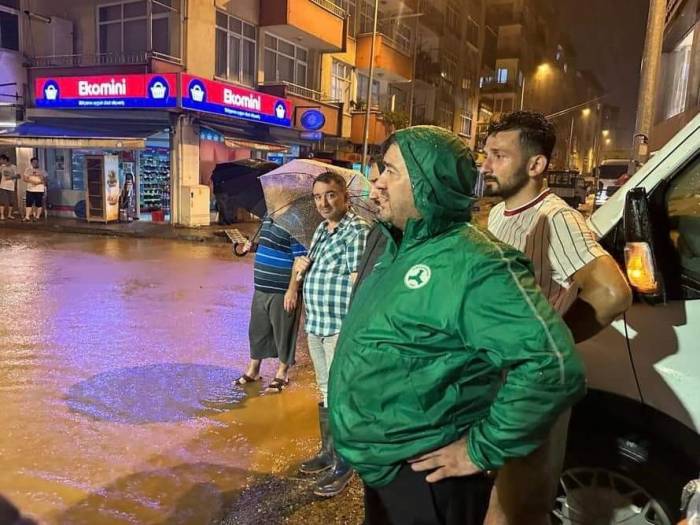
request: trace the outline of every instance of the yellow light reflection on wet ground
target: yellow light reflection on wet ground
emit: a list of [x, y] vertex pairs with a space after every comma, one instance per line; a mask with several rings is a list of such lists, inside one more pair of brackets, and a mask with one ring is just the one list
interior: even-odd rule
[[[248, 357], [248, 315], [252, 286], [252, 258], [233, 258], [228, 247], [162, 241], [45, 234], [3, 234], [0, 240], [0, 301], [0, 493], [14, 501], [22, 510], [45, 524], [214, 523], [240, 492], [262, 477], [288, 475], [297, 463], [315, 450], [318, 432], [313, 374], [303, 353], [289, 389], [280, 395], [259, 396], [259, 384], [244, 392], [229, 385], [242, 372]], [[269, 380], [273, 373], [273, 362], [262, 371]]]

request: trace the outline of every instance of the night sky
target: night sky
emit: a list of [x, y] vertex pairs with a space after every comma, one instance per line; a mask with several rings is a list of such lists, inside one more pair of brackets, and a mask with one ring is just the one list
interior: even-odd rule
[[639, 73], [645, 34], [649, 0], [551, 0], [555, 3], [562, 25], [562, 29], [568, 33], [577, 54], [577, 69], [589, 69], [595, 73], [608, 95], [604, 101], [620, 107], [620, 115], [616, 140], [616, 147], [630, 147], [634, 126], [639, 84]]

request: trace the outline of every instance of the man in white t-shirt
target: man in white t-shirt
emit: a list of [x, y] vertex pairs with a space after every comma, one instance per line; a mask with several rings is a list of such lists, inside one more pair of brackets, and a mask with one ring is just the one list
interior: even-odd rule
[[[550, 303], [562, 316], [578, 342], [588, 339], [607, 326], [630, 306], [632, 297], [630, 289], [617, 263], [600, 245], [580, 213], [569, 206], [545, 187], [544, 178], [556, 140], [554, 127], [542, 114], [515, 111], [489, 127], [485, 150], [487, 156], [482, 167], [486, 194], [504, 198], [489, 214], [488, 228], [498, 239], [519, 249], [532, 260], [537, 282]], [[563, 464], [569, 415], [568, 410], [553, 427], [545, 444], [528, 457], [508, 462], [499, 473], [486, 524], [497, 525], [548, 525]]]
[[6, 220], [5, 209], [7, 209], [7, 218], [13, 219], [13, 208], [16, 202], [16, 181], [18, 178], [16, 166], [10, 163], [10, 158], [3, 153], [0, 157], [0, 221]]
[[45, 171], [40, 168], [38, 158], [34, 157], [31, 160], [31, 166], [26, 169], [22, 178], [26, 183], [26, 211], [24, 221], [26, 222], [31, 220], [38, 221], [41, 217], [43, 206], [43, 200], [46, 189], [46, 185], [47, 175]]

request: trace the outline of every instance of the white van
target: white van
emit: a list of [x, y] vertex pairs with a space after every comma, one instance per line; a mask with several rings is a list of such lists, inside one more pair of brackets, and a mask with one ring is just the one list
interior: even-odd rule
[[562, 492], [555, 513], [564, 524], [636, 524], [672, 525], [679, 521], [679, 501], [683, 485], [700, 474], [700, 118], [699, 114], [591, 216], [589, 222], [608, 251], [624, 266], [631, 285], [635, 291], [635, 303], [624, 317], [592, 339], [579, 345], [587, 367], [589, 393], [585, 400], [574, 408], [569, 434], [566, 464], [561, 480]]
[[617, 180], [628, 172], [630, 159], [606, 159], [595, 169], [595, 180], [597, 185], [595, 189], [595, 205], [600, 206], [604, 204], [612, 194], [619, 189]]

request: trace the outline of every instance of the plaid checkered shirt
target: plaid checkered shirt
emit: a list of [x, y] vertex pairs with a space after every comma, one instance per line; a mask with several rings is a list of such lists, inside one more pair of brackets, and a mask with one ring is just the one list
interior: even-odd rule
[[342, 321], [347, 312], [353, 284], [349, 275], [357, 272], [370, 227], [368, 223], [349, 211], [339, 223], [333, 232], [327, 231], [327, 221], [322, 222], [315, 231], [309, 253], [313, 261], [305, 278], [303, 290], [306, 313], [305, 332], [321, 337], [331, 336], [340, 332]]

